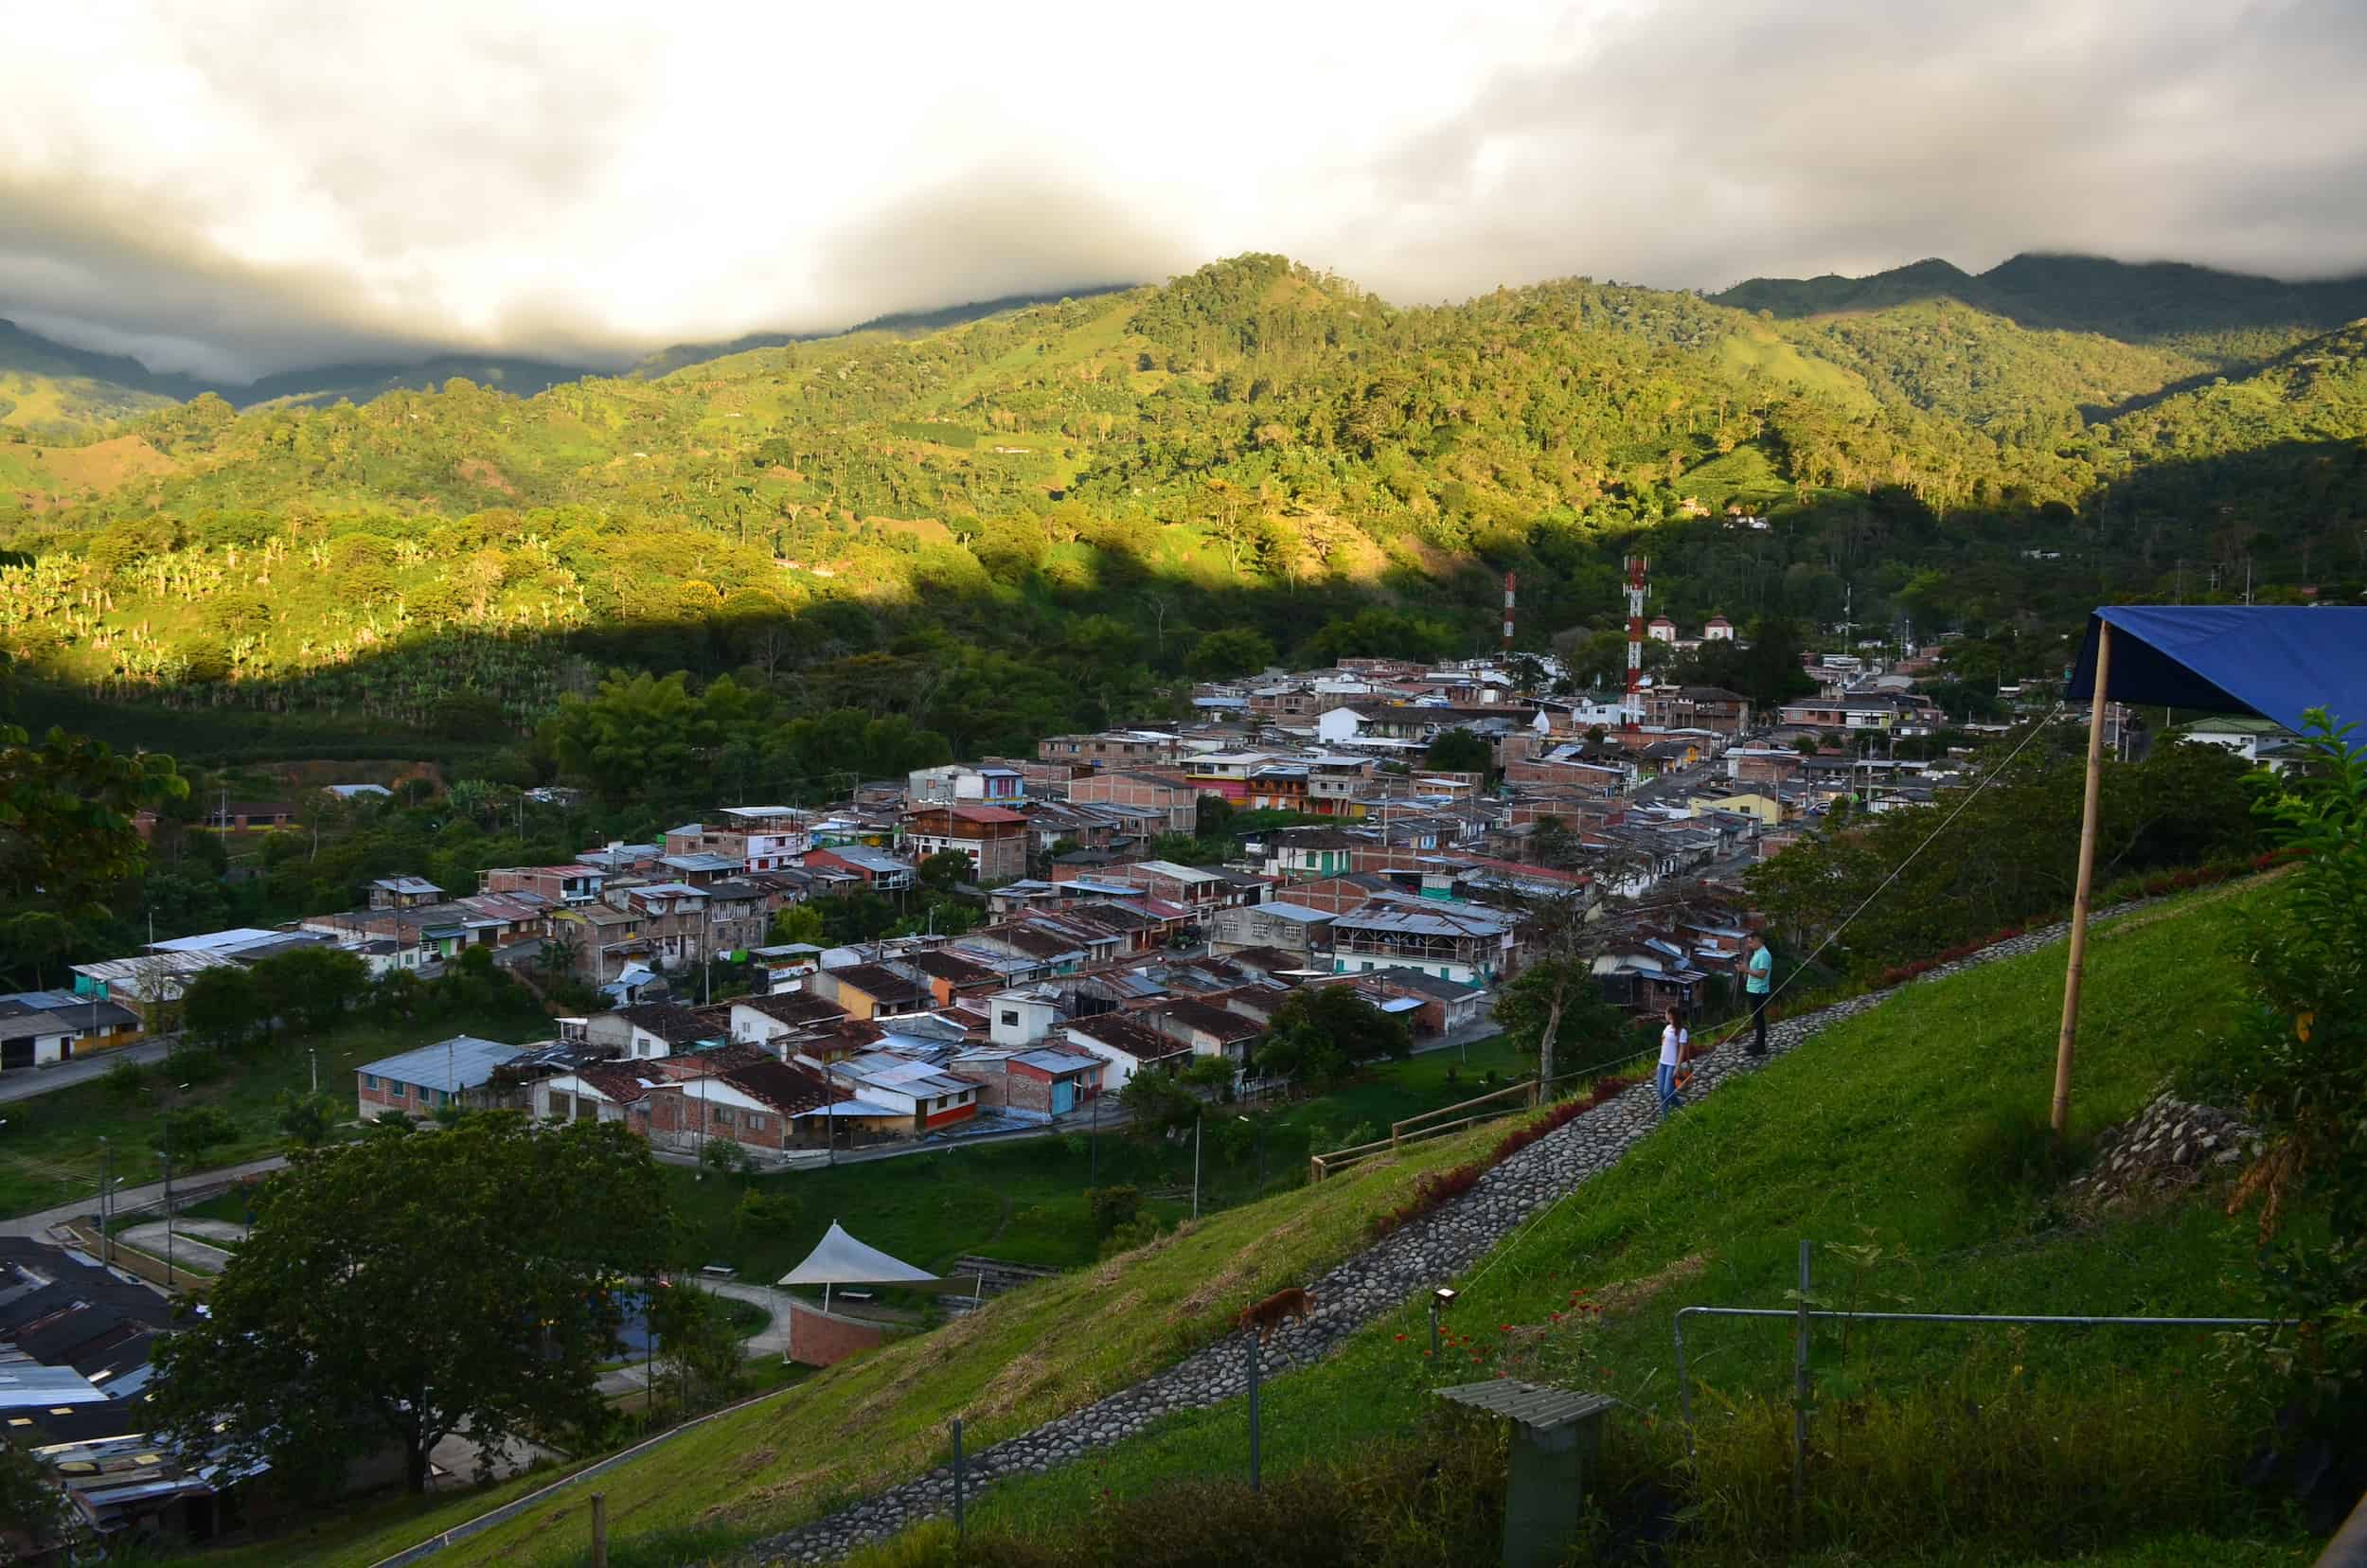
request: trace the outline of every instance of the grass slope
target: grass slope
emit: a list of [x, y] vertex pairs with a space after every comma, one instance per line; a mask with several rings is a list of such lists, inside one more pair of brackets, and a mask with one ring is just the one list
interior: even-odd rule
[[[1670, 1458], [1676, 1408], [1671, 1314], [1684, 1305], [1786, 1306], [1801, 1237], [1824, 1243], [1819, 1294], [1903, 1309], [2243, 1316], [2258, 1309], [2248, 1225], [2201, 1202], [2102, 1221], [2074, 1219], [2019, 1185], [1983, 1136], [2003, 1115], [2041, 1113], [2051, 1076], [2063, 955], [2059, 948], [1910, 989], [1752, 1078], [1726, 1087], [1526, 1230], [1462, 1281], [1446, 1369], [1425, 1363], [1423, 1315], [1413, 1307], [1360, 1334], [1333, 1360], [1266, 1391], [1263, 1439], [1267, 1473], [1336, 1459], [1363, 1442], [1419, 1431], [1434, 1384], [1509, 1371], [1558, 1381], [1579, 1377], [1629, 1401], [1607, 1443]], [[2061, 1399], [2089, 1409], [2129, 1441], [2150, 1432], [2239, 1450], [2263, 1414], [2241, 1383], [2188, 1336], [1902, 1327], [1862, 1330], [1842, 1356], [1830, 1335], [1818, 1341], [1820, 1402], [1844, 1416], [1819, 1417], [1819, 1454], [1845, 1442], [1850, 1401], [1943, 1388], [1979, 1401]], [[2132, 1114], [2169, 1073], [2216, 1050], [2231, 1016], [2253, 892], [2203, 899], [2105, 928], [2091, 948], [2075, 1099], [2076, 1128], [2091, 1131]], [[1037, 1535], [1084, 1527], [1111, 1499], [1151, 1494], [1179, 1475], [1240, 1475], [1246, 1469], [1245, 1416], [1237, 1403], [1173, 1419], [1088, 1465], [998, 1488], [973, 1508], [972, 1522]], [[2274, 1529], [2252, 1541], [2179, 1534], [2217, 1505], [2160, 1453], [2114, 1478], [2124, 1488], [2161, 1487], [2162, 1541], [2084, 1539], [2075, 1498], [2061, 1545], [2120, 1563], [2285, 1560], [2294, 1541]], [[1695, 1321], [1688, 1333], [1708, 1446], [1727, 1410], [1785, 1395], [1791, 1371], [1788, 1324]], [[1754, 1491], [1704, 1497], [1705, 1512], [1782, 1498], [1781, 1444]], [[1578, 1289], [1610, 1307], [1598, 1320], [1566, 1313]], [[1834, 1245], [1879, 1246], [1881, 1261], [1852, 1266]], [[1866, 1540], [1846, 1561], [1882, 1560], [1881, 1541]], [[1818, 1506], [1846, 1512], [1850, 1500], [1820, 1497]]]
[[[1596, 1379], [1640, 1411], [1610, 1441], [1665, 1457], [1674, 1400], [1668, 1314], [1690, 1303], [1784, 1305], [1799, 1237], [1885, 1249], [1861, 1274], [1826, 1252], [1820, 1287], [1837, 1296], [1904, 1296], [1920, 1309], [2242, 1314], [2255, 1307], [2247, 1227], [2198, 1203], [2107, 1221], [2074, 1221], [1983, 1164], [1982, 1137], [2005, 1113], [2040, 1111], [2049, 1079], [2062, 961], [2060, 948], [1912, 988], [1754, 1078], [1725, 1089], [1500, 1249], [1460, 1284], [1456, 1380], [1515, 1363], [1537, 1377]], [[1486, 1131], [1361, 1175], [1217, 1216], [1157, 1247], [1010, 1297], [952, 1328], [838, 1368], [772, 1403], [731, 1417], [603, 1478], [618, 1546], [694, 1560], [940, 1463], [945, 1420], [960, 1413], [979, 1447], [1117, 1388], [1214, 1335], [1240, 1299], [1344, 1256], [1421, 1171], [1452, 1163], [1499, 1135]], [[2127, 1333], [2054, 1336], [1903, 1328], [1859, 1336], [1843, 1363], [1821, 1341], [1819, 1375], [1832, 1403], [1970, 1378], [1994, 1380], [1989, 1396], [2109, 1400], [2134, 1430], [2185, 1437], [2204, 1418], [2240, 1444], [2256, 1413], [2195, 1344]], [[2202, 896], [2103, 927], [2091, 950], [2075, 1121], [2090, 1131], [2129, 1115], [2168, 1074], [2214, 1050], [2231, 1015], [2254, 888]], [[1270, 1474], [1415, 1430], [1431, 1401], [1420, 1313], [1410, 1305], [1320, 1366], [1269, 1386], [1264, 1450]], [[1078, 1526], [1112, 1498], [1152, 1493], [1178, 1475], [1237, 1475], [1246, 1465], [1242, 1412], [1237, 1404], [1173, 1419], [1094, 1463], [997, 1489], [972, 1519], [1037, 1533]], [[1705, 1420], [1789, 1386], [1785, 1328], [1725, 1323], [1693, 1333]], [[444, 1555], [452, 1562], [561, 1563], [580, 1556], [582, 1498], [566, 1494]], [[2190, 1535], [2193, 1497], [2164, 1496], [2162, 1538], [2147, 1544], [2065, 1539], [2110, 1562], [2264, 1560], [2291, 1541]], [[374, 1523], [302, 1558], [285, 1541], [276, 1559], [359, 1565], [477, 1513], [507, 1491]], [[1583, 1330], [1553, 1320], [1581, 1285], [1612, 1309]], [[2174, 1483], [2130, 1460], [2127, 1487]]]
[[[602, 1477], [612, 1531], [622, 1537], [703, 1527], [748, 1539], [807, 1519], [938, 1464], [947, 1420], [964, 1415], [970, 1444], [980, 1448], [1114, 1391], [1172, 1362], [1224, 1330], [1243, 1302], [1324, 1268], [1361, 1244], [1370, 1216], [1403, 1201], [1421, 1173], [1463, 1161], [1502, 1131], [1486, 1129], [1429, 1144], [1327, 1183], [1205, 1218], [1132, 1255], [1005, 1296], [946, 1327], [823, 1372], [778, 1399], [714, 1422]], [[216, 1568], [296, 1562], [361, 1568], [547, 1481], [547, 1475], [426, 1506], [389, 1504], [311, 1533], [203, 1559]], [[439, 1554], [438, 1561], [580, 1561], [584, 1493], [570, 1489], [544, 1506]]]

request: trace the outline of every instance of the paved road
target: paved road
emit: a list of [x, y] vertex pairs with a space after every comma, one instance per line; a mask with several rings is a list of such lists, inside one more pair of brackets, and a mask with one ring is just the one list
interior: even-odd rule
[[[685, 1280], [716, 1294], [761, 1308], [770, 1314], [766, 1327], [743, 1342], [746, 1360], [786, 1354], [790, 1342], [789, 1297], [758, 1284], [691, 1277]], [[596, 1383], [599, 1392], [614, 1399], [643, 1391], [648, 1385], [645, 1363], [636, 1361], [612, 1368], [601, 1375]]]
[[[42, 1237], [51, 1225], [97, 1213], [97, 1195], [95, 1183], [91, 1193], [68, 1203], [0, 1221], [0, 1237]], [[176, 1193], [219, 1185], [244, 1176], [259, 1174], [283, 1167], [288, 1163], [284, 1157], [275, 1157], [175, 1178]], [[118, 1186], [115, 1205], [121, 1211], [161, 1203], [165, 1189], [162, 1181], [133, 1185]]]
[[170, 1041], [157, 1040], [141, 1042], [50, 1066], [14, 1069], [0, 1076], [0, 1104], [23, 1100], [98, 1078], [119, 1060], [148, 1063], [162, 1060], [170, 1049]]

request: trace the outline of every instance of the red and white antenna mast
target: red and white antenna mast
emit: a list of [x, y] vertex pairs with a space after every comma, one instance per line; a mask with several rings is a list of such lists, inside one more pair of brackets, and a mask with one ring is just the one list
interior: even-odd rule
[[1517, 574], [1506, 572], [1504, 581], [1503, 652], [1507, 658], [1513, 650]]
[[1628, 577], [1626, 591], [1628, 612], [1628, 638], [1624, 707], [1624, 726], [1631, 731], [1640, 728], [1644, 715], [1642, 693], [1643, 670], [1643, 649], [1646, 633], [1644, 608], [1646, 596], [1646, 557], [1635, 556], [1626, 559]]

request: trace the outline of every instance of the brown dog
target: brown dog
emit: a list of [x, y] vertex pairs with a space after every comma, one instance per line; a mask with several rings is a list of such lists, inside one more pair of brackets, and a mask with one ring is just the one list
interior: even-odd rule
[[1287, 1320], [1302, 1320], [1310, 1317], [1315, 1296], [1304, 1288], [1290, 1287], [1243, 1310], [1237, 1322], [1243, 1331], [1255, 1327], [1261, 1343]]

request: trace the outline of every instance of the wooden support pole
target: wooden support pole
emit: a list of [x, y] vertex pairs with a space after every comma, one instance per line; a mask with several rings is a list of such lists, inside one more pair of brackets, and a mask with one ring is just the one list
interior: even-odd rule
[[2073, 1064], [2079, 1014], [2087, 934], [2092, 887], [2099, 807], [2103, 734], [2112, 640], [2112, 626], [2100, 620], [2091, 700], [2075, 891], [2069, 934], [2067, 971], [2051, 1114], [2052, 1130], [2058, 1139], [2067, 1132]]
[[590, 1495], [591, 1551], [589, 1560], [591, 1568], [607, 1568], [608, 1557], [604, 1493], [595, 1492]]

